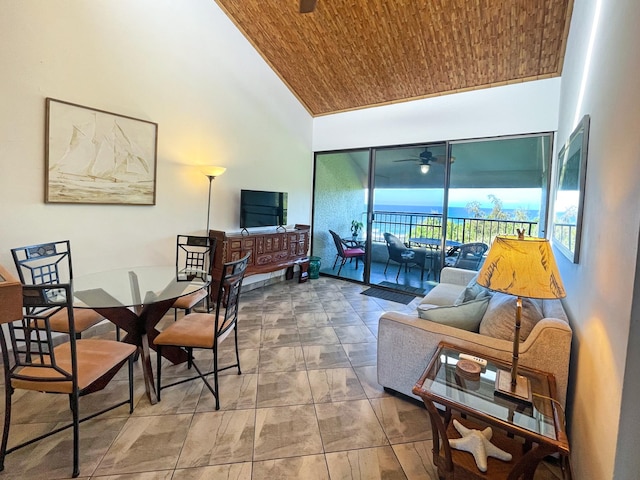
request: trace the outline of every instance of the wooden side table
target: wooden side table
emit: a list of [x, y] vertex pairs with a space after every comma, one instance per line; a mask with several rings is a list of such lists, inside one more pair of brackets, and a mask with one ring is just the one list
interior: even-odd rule
[[[472, 479], [532, 479], [539, 462], [547, 455], [558, 453], [567, 459], [569, 454], [569, 445], [564, 426], [564, 415], [558, 401], [554, 375], [525, 368], [519, 368], [519, 373], [530, 379], [533, 395], [533, 405], [527, 405], [493, 392], [497, 368], [508, 369], [508, 365], [495, 359], [483, 357], [488, 361], [479, 378], [471, 379], [457, 373], [456, 367], [460, 353], [477, 354], [442, 342], [423, 374], [414, 387], [412, 392], [422, 398], [429, 413], [433, 432], [433, 461], [440, 477], [447, 480]], [[489, 457], [487, 473], [483, 473], [477, 468], [473, 456], [468, 452], [452, 449], [447, 439], [460, 436], [453, 426], [454, 418], [467, 427], [481, 430], [488, 425], [493, 427], [492, 443], [514, 456], [509, 463]], [[435, 403], [445, 408], [444, 415], [437, 410]], [[572, 473], [567, 469], [569, 479]]]

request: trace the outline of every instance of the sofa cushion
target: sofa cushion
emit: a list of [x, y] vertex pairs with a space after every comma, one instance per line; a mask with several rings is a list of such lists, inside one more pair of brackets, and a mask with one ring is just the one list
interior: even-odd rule
[[[515, 324], [516, 308], [516, 297], [514, 296], [501, 293], [494, 293], [491, 297], [479, 327], [479, 333], [491, 337], [513, 341]], [[524, 341], [538, 321], [544, 318], [541, 302], [534, 299], [522, 298], [522, 309], [520, 339]]]
[[491, 295], [491, 292], [487, 288], [482, 286], [477, 283], [477, 279], [478, 275], [476, 274], [471, 280], [455, 301], [453, 305], [456, 305], [470, 301], [483, 296]]
[[421, 302], [421, 303], [441, 306], [452, 306], [466, 286], [460, 285], [444, 283], [440, 283], [430, 290]]
[[475, 299], [458, 305], [440, 306], [422, 303], [418, 307], [418, 314], [420, 318], [449, 326], [474, 332], [478, 332], [478, 328], [489, 303], [490, 296], [486, 295], [481, 298]]

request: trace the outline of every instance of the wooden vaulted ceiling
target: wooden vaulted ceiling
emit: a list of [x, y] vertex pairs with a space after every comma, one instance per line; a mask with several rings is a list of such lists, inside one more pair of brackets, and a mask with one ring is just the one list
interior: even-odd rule
[[573, 0], [318, 0], [314, 13], [299, 14], [299, 0], [215, 0], [312, 115], [316, 116], [415, 99], [557, 76], [561, 73]]

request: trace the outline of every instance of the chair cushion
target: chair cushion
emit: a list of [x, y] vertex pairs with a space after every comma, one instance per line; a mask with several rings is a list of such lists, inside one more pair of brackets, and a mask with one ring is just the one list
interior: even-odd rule
[[[516, 307], [516, 297], [514, 296], [501, 293], [494, 293], [492, 296], [480, 325], [479, 333], [483, 335], [487, 335], [491, 337], [513, 341], [515, 329]], [[544, 317], [541, 301], [527, 298], [522, 298], [522, 308], [520, 338], [524, 341], [538, 321]]]
[[[87, 308], [73, 308], [75, 331], [78, 333], [83, 332], [93, 326], [104, 320], [104, 317], [94, 310]], [[69, 323], [66, 309], [62, 309], [53, 315], [50, 319], [50, 325], [52, 330], [56, 332], [69, 333]], [[43, 322], [39, 321], [40, 328], [44, 328]]]
[[[121, 362], [125, 360], [136, 351], [137, 346], [126, 343], [108, 340], [81, 339], [76, 341], [78, 372], [78, 389], [83, 390]], [[12, 379], [13, 388], [60, 393], [72, 393], [72, 385], [70, 381], [52, 382], [46, 382], [16, 379]], [[67, 372], [71, 373], [71, 356], [70, 341], [54, 347], [54, 353], [58, 366]], [[50, 367], [40, 367], [29, 366], [21, 368], [18, 373], [26, 376], [52, 378], [62, 378], [61, 374]]]
[[438, 323], [473, 332], [478, 332], [478, 328], [489, 303], [490, 296], [486, 295], [476, 299], [457, 305], [441, 306], [426, 304], [420, 304], [418, 307], [418, 314], [420, 318]]
[[359, 248], [348, 248], [344, 249], [344, 256], [348, 258], [351, 257], [359, 256], [363, 256], [365, 253], [363, 249]]
[[171, 308], [186, 309], [191, 309], [199, 302], [207, 296], [207, 289], [203, 288], [184, 296], [177, 298]]
[[[196, 348], [213, 348], [215, 325], [215, 315], [204, 313], [192, 313], [171, 324], [154, 339], [154, 343], [158, 345], [165, 345], [180, 346]], [[219, 344], [233, 329], [231, 328], [218, 338]]]

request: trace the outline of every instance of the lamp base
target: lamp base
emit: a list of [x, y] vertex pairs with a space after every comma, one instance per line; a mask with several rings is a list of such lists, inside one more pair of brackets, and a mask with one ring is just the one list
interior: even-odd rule
[[497, 372], [495, 384], [495, 392], [499, 394], [529, 405], [532, 405], [532, 396], [529, 379], [521, 375], [517, 375], [517, 383], [514, 387], [511, 383], [511, 372], [504, 370], [498, 370]]

